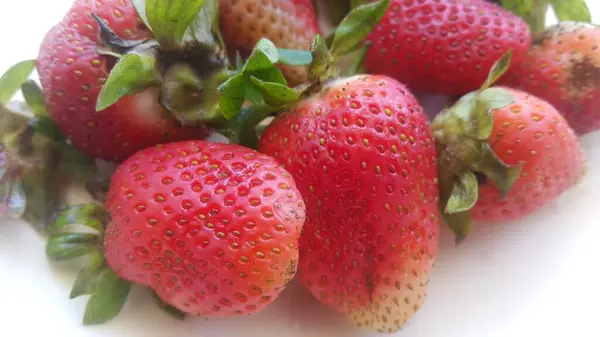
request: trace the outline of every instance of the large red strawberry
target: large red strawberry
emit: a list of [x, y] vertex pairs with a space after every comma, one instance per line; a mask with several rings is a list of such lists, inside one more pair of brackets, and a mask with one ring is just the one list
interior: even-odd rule
[[514, 64], [503, 80], [503, 84], [524, 90], [549, 102], [564, 115], [572, 128], [580, 135], [600, 129], [600, 61], [600, 29], [596, 26], [584, 23], [568, 22], [562, 22], [549, 28], [544, 32], [536, 35], [533, 41], [533, 45], [526, 58], [520, 62]]
[[515, 61], [524, 57], [530, 45], [530, 30], [525, 21], [496, 5], [479, 0], [430, 0], [414, 1], [392, 0], [389, 8], [381, 22], [376, 26], [367, 40], [370, 45], [364, 64], [367, 71], [371, 73], [388, 75], [406, 84], [410, 89], [421, 92], [430, 92], [454, 95], [461, 95], [477, 88], [483, 81], [494, 62], [507, 51], [512, 49]]
[[[275, 300], [295, 274], [298, 258], [298, 240], [305, 218], [305, 206], [290, 174], [272, 158], [241, 146], [200, 141], [187, 141], [148, 148], [127, 159], [117, 170], [113, 177], [105, 205], [111, 220], [104, 234], [104, 253], [109, 269], [102, 267], [103, 258], [93, 251], [91, 262], [82, 273], [93, 268], [93, 262], [99, 264], [94, 273], [96, 282], [76, 282], [72, 295], [92, 294], [83, 322], [99, 323], [117, 314], [126, 297], [128, 286], [126, 280], [145, 285], [153, 289], [162, 300], [180, 310], [193, 315], [214, 316], [242, 315], [258, 312]], [[50, 258], [61, 259], [74, 257], [90, 251], [81, 248], [96, 245], [103, 239], [96, 235], [81, 237], [87, 234], [59, 233], [50, 238], [48, 249]], [[75, 219], [96, 226], [107, 215], [99, 206], [85, 205], [72, 209], [61, 215], [52, 230]], [[112, 307], [95, 308], [104, 296], [113, 296]], [[77, 247], [68, 243], [91, 243]]]
[[427, 284], [437, 252], [439, 218], [437, 209], [438, 193], [435, 147], [427, 118], [418, 102], [405, 86], [386, 76], [356, 76], [329, 83], [319, 92], [287, 110], [268, 127], [261, 139], [260, 150], [278, 159], [297, 181], [307, 207], [307, 220], [300, 242], [300, 256], [299, 275], [301, 280], [318, 300], [348, 316], [355, 324], [382, 332], [391, 332], [399, 329], [424, 304]]
[[576, 135], [556, 109], [547, 102], [528, 93], [504, 87], [489, 87], [508, 67], [508, 57], [504, 57], [492, 71], [490, 78], [482, 88], [463, 97], [456, 104], [437, 116], [432, 125], [438, 148], [438, 162], [442, 204], [448, 221], [461, 240], [470, 231], [470, 218], [483, 221], [504, 221], [517, 219], [530, 214], [559, 196], [578, 182], [586, 170], [585, 160]]
[[[280, 48], [304, 50], [308, 48], [314, 36], [321, 33], [315, 9], [311, 0], [269, 0], [260, 2], [252, 0], [220, 0], [221, 29], [227, 46], [248, 53], [261, 38], [267, 38], [271, 40]], [[282, 70], [291, 85], [297, 85], [307, 81], [307, 68], [298, 67], [282, 66]]]
[[[77, 0], [61, 22], [46, 35], [40, 49], [37, 65], [50, 114], [73, 144], [90, 155], [113, 161], [121, 161], [141, 148], [167, 141], [206, 137], [209, 131], [203, 126], [185, 126], [168, 112], [177, 112], [164, 102], [168, 97], [162, 89], [160, 97], [156, 88], [144, 89], [150, 86], [157, 87], [155, 78], [160, 76], [147, 75], [147, 81], [143, 86], [123, 81], [114, 86], [121, 91], [120, 95], [132, 94], [121, 98], [113, 105], [101, 111], [97, 111], [97, 101], [102, 88], [117, 60], [114, 56], [105, 54], [108, 48], [113, 52], [128, 53], [128, 47], [136, 46], [130, 40], [147, 39], [153, 37], [139, 19], [131, 0]], [[220, 62], [209, 62], [214, 56], [214, 52], [198, 53], [204, 57], [193, 61], [203, 63], [202, 67], [216, 66], [208, 74], [196, 73], [200, 77], [219, 71]], [[157, 60], [164, 83], [172, 87], [175, 80], [167, 71], [173, 65]], [[101, 28], [93, 15], [104, 21]], [[175, 58], [174, 62], [183, 63]], [[203, 118], [196, 116], [195, 120]]]

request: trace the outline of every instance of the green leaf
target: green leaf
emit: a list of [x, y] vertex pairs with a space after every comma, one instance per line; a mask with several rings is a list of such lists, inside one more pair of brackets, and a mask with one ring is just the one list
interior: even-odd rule
[[220, 97], [219, 102], [221, 110], [225, 118], [230, 119], [237, 115], [240, 111], [245, 99], [245, 86], [246, 82], [243, 74], [239, 74], [227, 80], [227, 81], [219, 87]]
[[148, 29], [152, 30], [152, 27], [150, 26], [146, 12], [146, 0], [132, 0], [139, 17]]
[[83, 325], [91, 325], [103, 323], [115, 317], [122, 309], [127, 299], [131, 287], [131, 283], [118, 277], [110, 268], [105, 268], [96, 284], [94, 292], [87, 303], [83, 320]]
[[35, 68], [36, 64], [36, 60], [26, 60], [18, 63], [14, 65], [5, 72], [0, 79], [0, 104], [7, 104], [10, 100], [17, 92], [21, 87], [22, 84], [27, 81], [27, 80]]
[[[276, 47], [274, 46], [272, 42], [266, 39], [261, 39], [257, 44], [249, 58], [247, 60], [242, 72], [248, 76], [254, 76], [264, 81], [274, 82], [286, 85], [287, 81], [279, 69], [275, 65], [279, 57]], [[246, 81], [250, 81], [248, 77]]]
[[87, 263], [82, 268], [79, 272], [71, 291], [70, 296], [71, 299], [84, 295], [89, 295], [94, 292], [98, 283], [101, 279], [103, 269], [106, 268], [103, 252], [99, 251], [95, 251], [88, 255]]
[[183, 41], [196, 41], [201, 43], [213, 45], [215, 42], [213, 35], [213, 25], [215, 20], [218, 19], [218, 11], [219, 7], [218, 0], [205, 0], [204, 4], [197, 15], [188, 28]]
[[443, 214], [444, 219], [454, 233], [455, 235], [455, 242], [458, 244], [462, 242], [471, 233], [472, 229], [472, 216], [470, 211], [461, 212], [452, 214]]
[[259, 88], [260, 92], [266, 103], [275, 106], [284, 105], [298, 100], [299, 96], [297, 92], [293, 89], [285, 85], [279, 84], [280, 83], [266, 82], [262, 81], [252, 76], [251, 80], [254, 85]]
[[22, 180], [23, 191], [26, 199], [26, 208], [22, 218], [32, 225], [37, 229], [43, 233], [44, 227], [58, 208], [60, 203], [59, 187], [53, 167], [46, 166], [39, 169], [30, 171], [23, 175]]
[[56, 142], [61, 142], [66, 139], [64, 135], [56, 123], [53, 119], [47, 116], [39, 116], [41, 117], [36, 117], [31, 120], [30, 124], [33, 129], [38, 133], [43, 135]]
[[147, 55], [128, 54], [119, 60], [111, 72], [99, 95], [96, 107], [96, 111], [101, 111], [106, 109], [118, 101], [125, 96], [132, 93], [138, 92], [152, 85], [155, 79], [155, 57]]
[[510, 166], [506, 164], [499, 158], [496, 155], [488, 143], [484, 143], [482, 146], [482, 156], [480, 164], [479, 162], [480, 167], [478, 171], [482, 172], [486, 177], [493, 181], [501, 196], [501, 198], [504, 198], [510, 190], [515, 181], [520, 177], [521, 170], [521, 166]]
[[452, 192], [444, 210], [445, 213], [452, 214], [466, 211], [471, 209], [476, 203], [478, 196], [478, 183], [477, 178], [473, 172], [465, 171], [455, 180]]
[[591, 14], [585, 0], [551, 0], [552, 7], [559, 21], [573, 21], [580, 22], [591, 23]]
[[61, 211], [49, 225], [47, 228], [47, 233], [54, 233], [63, 227], [68, 225], [75, 224], [85, 225], [86, 226], [96, 230], [101, 233], [104, 233], [104, 228], [108, 221], [108, 214], [105, 208], [101, 205], [94, 203], [89, 203], [85, 204], [82, 204], [71, 206]]
[[149, 24], [152, 28], [155, 37], [161, 45], [172, 46], [179, 45], [182, 41], [185, 34], [188, 28], [197, 16], [205, 2], [204, 0], [146, 0], [146, 14]]
[[502, 57], [496, 61], [490, 70], [487, 78], [483, 85], [481, 86], [481, 90], [485, 90], [491, 86], [501, 77], [505, 74], [508, 69], [510, 65], [512, 54], [512, 50], [508, 50]]
[[532, 32], [537, 32], [545, 30], [545, 22], [548, 5], [549, 0], [502, 0], [502, 6], [517, 15], [522, 17], [530, 26]]
[[41, 89], [37, 83], [32, 80], [24, 82], [21, 86], [21, 90], [26, 102], [36, 117], [49, 116], [45, 105], [44, 97]]
[[71, 145], [66, 143], [60, 145], [60, 160], [58, 164], [57, 170], [66, 174], [75, 179], [82, 181], [86, 181], [93, 177], [97, 172], [97, 166], [94, 158], [88, 156]]
[[513, 96], [509, 91], [502, 88], [493, 87], [482, 91], [477, 95], [475, 116], [477, 128], [477, 138], [480, 140], [488, 140], [493, 130], [494, 123], [492, 113], [495, 110], [500, 109], [512, 104], [516, 101]]
[[390, 0], [382, 0], [378, 2], [362, 5], [352, 10], [340, 24], [336, 30], [333, 41], [331, 51], [334, 56], [341, 56], [354, 49], [359, 46], [383, 17], [389, 5]]
[[329, 78], [334, 76], [334, 69], [333, 65], [334, 59], [326, 44], [324, 39], [320, 35], [316, 35], [311, 43], [310, 50], [312, 55], [313, 61], [310, 66], [309, 73], [311, 80], [323, 81]]
[[49, 259], [53, 261], [60, 261], [73, 259], [87, 254], [96, 251], [101, 248], [101, 238], [98, 234], [80, 233], [57, 233], [49, 237], [46, 248], [46, 254]]
[[300, 50], [282, 49], [278, 49], [279, 57], [279, 63], [292, 66], [309, 66], [312, 62], [312, 55], [310, 51]]

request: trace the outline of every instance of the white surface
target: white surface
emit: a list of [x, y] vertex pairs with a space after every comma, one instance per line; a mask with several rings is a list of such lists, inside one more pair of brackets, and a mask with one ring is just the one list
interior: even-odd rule
[[[459, 247], [453, 247], [451, 233], [443, 231], [440, 255], [435, 273], [430, 285], [429, 298], [425, 306], [407, 328], [397, 336], [414, 337], [563, 336], [600, 337], [598, 318], [600, 298], [600, 189], [600, 133], [581, 139], [589, 160], [590, 173], [579, 185], [536, 214], [520, 222], [476, 228], [475, 234]], [[27, 225], [17, 222], [0, 222], [0, 336], [36, 336], [50, 333], [65, 337], [105, 336], [150, 337], [298, 337], [302, 336], [359, 337], [370, 335], [353, 328], [342, 319], [321, 306], [308, 297], [297, 284], [292, 285], [275, 304], [259, 315], [243, 318], [212, 320], [192, 318], [180, 323], [159, 311], [144, 291], [136, 288], [121, 315], [107, 325], [83, 328], [80, 323], [86, 298], [69, 300], [68, 296], [77, 268], [66, 265], [50, 265], [45, 259], [43, 239], [37, 236]], [[43, 35], [65, 12], [72, 0], [3, 0], [0, 4], [0, 35], [4, 51], [0, 55], [0, 73], [16, 61], [37, 56], [37, 46]], [[595, 22], [600, 22], [600, 0], [588, 0], [596, 16]]]

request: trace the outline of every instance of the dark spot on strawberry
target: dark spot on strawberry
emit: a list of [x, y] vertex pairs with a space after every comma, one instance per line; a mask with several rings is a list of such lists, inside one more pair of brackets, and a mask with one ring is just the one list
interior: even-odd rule
[[585, 57], [584, 59], [580, 61], [573, 64], [571, 68], [570, 77], [570, 82], [572, 87], [575, 91], [571, 93], [573, 96], [578, 97], [587, 91], [599, 86], [600, 86], [600, 67], [597, 67], [589, 57]]

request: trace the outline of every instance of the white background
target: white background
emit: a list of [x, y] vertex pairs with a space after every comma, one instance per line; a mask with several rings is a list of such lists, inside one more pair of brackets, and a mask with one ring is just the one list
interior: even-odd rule
[[[583, 337], [600, 336], [600, 203], [600, 133], [582, 138], [582, 144], [588, 156], [590, 172], [579, 185], [536, 214], [520, 222], [497, 225], [478, 226], [474, 234], [461, 247], [453, 247], [451, 234], [443, 230], [441, 250], [436, 270], [430, 285], [429, 300], [417, 316], [399, 336], [412, 337], [572, 336]], [[298, 284], [293, 284], [276, 303], [261, 314], [245, 318], [210, 320], [195, 317], [180, 323], [159, 311], [143, 289], [135, 289], [121, 315], [107, 325], [83, 328], [80, 323], [86, 298], [69, 300], [68, 296], [77, 268], [71, 265], [50, 265], [45, 259], [44, 240], [26, 225], [19, 222], [1, 222], [0, 227], [0, 336], [36, 336], [51, 333], [66, 337], [94, 336], [161, 337], [171, 336], [186, 337], [296, 337], [305, 336], [356, 337], [369, 335], [350, 326], [341, 318], [322, 307], [305, 294]], [[70, 5], [71, 0], [1, 0], [0, 5], [0, 72], [19, 60], [35, 57], [42, 35], [60, 18]], [[600, 23], [600, 0], [588, 0], [595, 15], [595, 23]]]

